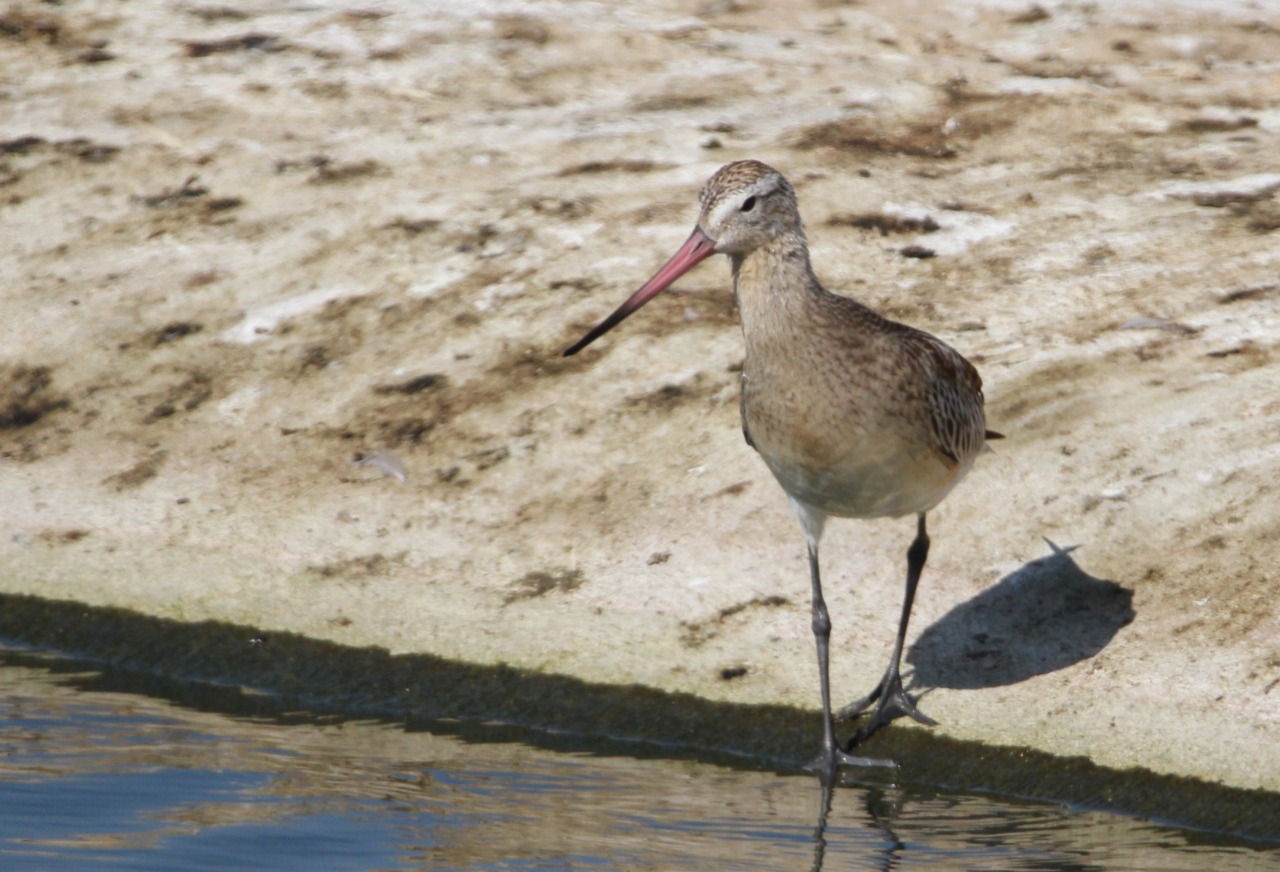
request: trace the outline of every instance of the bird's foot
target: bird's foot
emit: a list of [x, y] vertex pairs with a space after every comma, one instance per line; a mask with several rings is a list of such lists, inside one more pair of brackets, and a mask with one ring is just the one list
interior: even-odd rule
[[938, 722], [920, 711], [917, 707], [914, 699], [907, 694], [903, 688], [900, 677], [887, 675], [881, 684], [865, 697], [841, 709], [835, 717], [839, 720], [852, 720], [875, 704], [869, 717], [859, 728], [849, 747], [854, 747], [863, 742], [881, 727], [886, 725], [899, 714], [905, 714], [925, 726], [936, 726]]
[[866, 696], [843, 707], [834, 713], [835, 720], [839, 722], [853, 720], [870, 707], [878, 700], [881, 694], [881, 685], [877, 685], [875, 689]]
[[805, 767], [806, 771], [815, 773], [825, 781], [833, 780], [838, 770], [842, 768], [867, 768], [871, 767], [890, 768], [898, 768], [898, 763], [890, 759], [864, 757], [852, 755], [836, 747], [824, 751]]

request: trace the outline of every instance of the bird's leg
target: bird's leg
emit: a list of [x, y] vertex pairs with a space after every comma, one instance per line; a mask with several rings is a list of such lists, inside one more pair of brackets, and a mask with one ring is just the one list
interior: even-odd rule
[[838, 716], [841, 720], [852, 719], [878, 701], [868, 721], [861, 726], [850, 747], [855, 746], [893, 718], [889, 710], [899, 711], [928, 726], [937, 725], [936, 721], [920, 712], [903, 688], [900, 675], [900, 664], [909, 620], [917, 588], [928, 554], [930, 540], [926, 532], [925, 513], [919, 513], [918, 518], [917, 536], [908, 550], [908, 566], [905, 595], [894, 648], [888, 667], [880, 684], [865, 697], [841, 709]]
[[808, 553], [812, 587], [812, 627], [816, 642], [823, 713], [823, 735], [822, 754], [807, 768], [817, 772], [824, 781], [832, 780], [839, 766], [897, 766], [893, 761], [852, 756], [839, 747], [835, 741], [834, 724], [830, 701], [829, 668], [829, 642], [831, 623], [821, 589], [818, 555], [817, 537], [810, 535]]

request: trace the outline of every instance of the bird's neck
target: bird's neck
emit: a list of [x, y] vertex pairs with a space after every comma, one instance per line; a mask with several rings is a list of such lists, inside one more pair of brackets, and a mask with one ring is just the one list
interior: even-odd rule
[[746, 254], [731, 256], [735, 293], [745, 334], [762, 338], [776, 331], [790, 332], [802, 324], [812, 309], [817, 298], [827, 293], [821, 286], [811, 268], [807, 246], [802, 233], [787, 233], [773, 238], [766, 244]]

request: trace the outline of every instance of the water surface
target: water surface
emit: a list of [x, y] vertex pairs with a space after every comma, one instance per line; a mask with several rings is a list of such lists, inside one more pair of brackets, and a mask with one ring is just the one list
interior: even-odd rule
[[218, 711], [215, 704], [187, 705], [114, 688], [111, 676], [87, 665], [27, 650], [0, 649], [0, 868], [8, 870], [370, 870], [715, 869], [760, 870], [822, 869], [1229, 870], [1280, 869], [1277, 846], [1144, 821], [1124, 815], [910, 784], [905, 774], [847, 783], [835, 790], [822, 828], [823, 794], [816, 779], [699, 762], [602, 753], [588, 740], [562, 736], [560, 752], [513, 741], [480, 741], [506, 736], [504, 729], [442, 723], [438, 732], [408, 731], [396, 724], [337, 720], [301, 712], [266, 718]]

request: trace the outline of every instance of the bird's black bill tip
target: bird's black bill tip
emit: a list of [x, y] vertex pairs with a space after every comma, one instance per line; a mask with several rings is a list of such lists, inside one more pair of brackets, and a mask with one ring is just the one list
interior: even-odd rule
[[612, 318], [607, 320], [594, 328], [563, 352], [563, 357], [570, 357], [575, 355], [593, 342], [616, 322], [611, 322]]
[[[641, 298], [641, 292], [639, 292], [624, 303], [610, 315], [584, 335], [580, 340], [565, 350], [564, 356], [568, 357], [576, 354], [614, 327], [642, 305], [646, 298]], [[640, 298], [638, 303], [636, 298]], [[646, 290], [642, 288], [642, 292]]]

